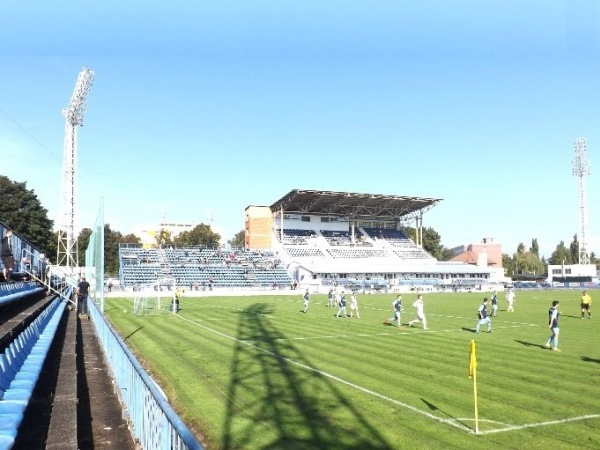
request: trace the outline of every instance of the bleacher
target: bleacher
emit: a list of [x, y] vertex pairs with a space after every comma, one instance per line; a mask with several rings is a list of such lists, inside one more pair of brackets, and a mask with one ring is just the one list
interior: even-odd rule
[[[121, 263], [120, 270], [121, 283], [125, 287], [149, 285], [156, 284], [166, 277], [174, 279], [177, 286], [187, 286], [193, 289], [202, 287], [245, 288], [255, 286], [269, 286], [275, 283], [279, 285], [287, 285], [291, 284], [291, 279], [274, 253], [269, 251], [260, 252], [235, 249], [183, 248], [147, 249], [135, 251], [129, 246], [122, 246], [119, 251]], [[143, 255], [145, 259], [141, 259], [136, 255]]]
[[362, 232], [357, 228], [354, 231], [354, 238], [353, 240], [350, 231], [346, 230], [342, 231], [336, 230], [320, 230], [320, 232], [327, 241], [330, 246], [365, 246], [369, 247], [372, 246], [372, 243], [366, 240]]
[[[45, 298], [44, 289], [31, 282], [22, 283], [5, 283], [0, 285], [0, 307], [3, 315], [0, 338], [0, 449], [12, 449], [18, 437], [23, 442], [23, 435], [31, 433], [31, 429], [25, 433], [19, 430], [26, 414], [33, 408], [30, 404], [52, 343], [67, 303], [58, 296], [48, 302]], [[64, 444], [70, 441], [77, 443], [76, 429], [73, 425], [72, 437], [63, 435], [70, 427], [63, 427], [61, 439]], [[75, 400], [70, 406], [76, 415], [77, 404]], [[71, 295], [71, 287], [62, 294], [67, 297]], [[55, 437], [46, 431], [45, 435], [49, 440]]]
[[380, 249], [358, 248], [332, 248], [327, 250], [328, 254], [337, 259], [347, 259], [370, 258], [384, 258], [388, 257], [388, 253], [384, 250]]
[[415, 246], [414, 242], [401, 230], [390, 229], [384, 228], [371, 228], [365, 227], [364, 230], [371, 238], [376, 239], [383, 239], [395, 246]]
[[311, 258], [318, 258], [325, 257], [324, 253], [318, 248], [310, 247], [312, 248], [300, 247], [286, 247], [286, 251], [293, 257], [298, 258], [310, 257]]
[[[284, 229], [283, 235], [283, 239], [282, 243], [289, 245], [307, 245], [309, 239], [317, 237], [316, 232], [312, 230], [294, 229]], [[275, 233], [278, 239], [281, 240], [281, 229], [275, 229]]]

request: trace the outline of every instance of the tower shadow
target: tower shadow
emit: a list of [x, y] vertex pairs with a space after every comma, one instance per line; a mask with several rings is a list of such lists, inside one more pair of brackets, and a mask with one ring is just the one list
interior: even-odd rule
[[[284, 336], [268, 317], [272, 312], [272, 306], [267, 304], [254, 304], [242, 312], [237, 328], [237, 333], [230, 371], [231, 377], [228, 391], [225, 420], [222, 442], [224, 449], [255, 448], [270, 449], [336, 449], [347, 450], [360, 448], [379, 449], [396, 448], [385, 439], [351, 400], [349, 393], [344, 391], [332, 380], [313, 369], [311, 361], [298, 350], [291, 340], [283, 340]], [[347, 417], [341, 426], [339, 420], [340, 416]]]

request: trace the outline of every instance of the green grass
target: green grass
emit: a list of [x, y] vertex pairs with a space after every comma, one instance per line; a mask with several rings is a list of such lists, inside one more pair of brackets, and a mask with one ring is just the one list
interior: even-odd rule
[[[180, 315], [138, 317], [122, 311], [131, 309], [132, 300], [107, 298], [106, 313], [131, 348], [167, 393], [170, 402], [193, 430], [203, 437], [210, 448], [233, 449], [400, 449], [407, 448], [450, 449], [487, 448], [549, 449], [600, 448], [600, 351], [597, 344], [600, 318], [579, 320], [579, 292], [517, 292], [516, 313], [505, 313], [505, 300], [501, 294], [499, 317], [493, 319], [494, 333], [473, 334], [482, 294], [424, 294], [429, 330], [383, 326], [383, 319], [391, 315], [392, 295], [359, 295], [361, 319], [336, 319], [324, 295], [313, 295], [308, 315], [301, 314], [301, 296], [206, 297], [182, 299]], [[549, 334], [546, 314], [553, 298], [561, 300], [561, 354], [542, 348]], [[475, 428], [473, 382], [467, 378], [469, 340], [477, 340], [480, 435], [468, 431]], [[403, 323], [413, 318], [412, 295], [404, 295]], [[589, 414], [594, 418], [578, 419]]]

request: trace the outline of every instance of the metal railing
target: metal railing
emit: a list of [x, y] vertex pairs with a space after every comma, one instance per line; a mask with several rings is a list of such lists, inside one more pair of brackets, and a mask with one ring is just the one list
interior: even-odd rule
[[97, 335], [104, 352], [106, 360], [119, 391], [118, 395], [131, 424], [134, 437], [144, 450], [154, 449], [159, 450], [205, 450], [202, 446], [168, 403], [164, 394], [140, 364], [124, 342], [113, 329], [92, 300], [88, 300], [88, 311], [95, 326]]

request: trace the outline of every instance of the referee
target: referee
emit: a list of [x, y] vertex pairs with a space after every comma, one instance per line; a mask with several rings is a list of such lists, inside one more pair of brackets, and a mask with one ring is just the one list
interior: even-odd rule
[[588, 316], [589, 320], [590, 319], [592, 318], [591, 313], [591, 306], [592, 300], [591, 296], [586, 292], [588, 291], [583, 291], [583, 294], [581, 298], [581, 319], [584, 319], [584, 315], [587, 310]]

